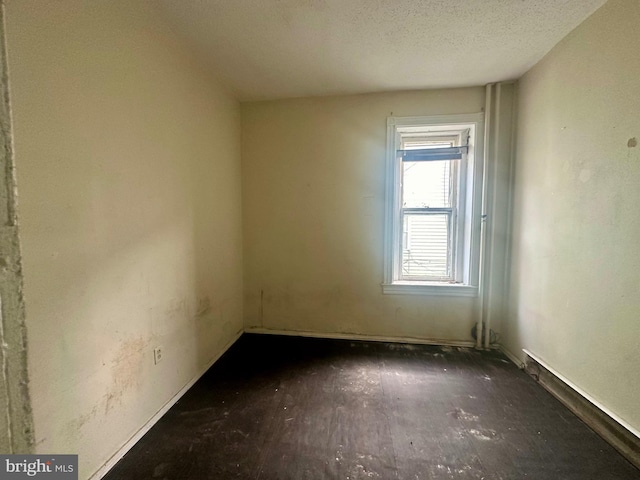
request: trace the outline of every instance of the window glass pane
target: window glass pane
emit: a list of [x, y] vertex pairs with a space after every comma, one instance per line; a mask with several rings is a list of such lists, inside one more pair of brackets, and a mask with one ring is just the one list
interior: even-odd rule
[[450, 230], [449, 214], [411, 214], [405, 213], [403, 224], [402, 269], [402, 278], [415, 277], [446, 278], [450, 277], [450, 258], [448, 249]]
[[451, 207], [451, 161], [448, 160], [444, 161], [402, 162], [403, 168], [402, 203], [402, 208], [447, 208]]

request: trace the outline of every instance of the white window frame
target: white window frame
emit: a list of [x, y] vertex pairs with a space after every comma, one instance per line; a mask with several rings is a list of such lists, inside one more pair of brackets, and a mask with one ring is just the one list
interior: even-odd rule
[[[478, 293], [482, 196], [482, 188], [484, 129], [484, 113], [473, 114], [409, 117], [387, 117], [386, 199], [384, 262], [384, 279], [382, 286], [383, 294], [407, 294], [475, 297]], [[407, 280], [402, 278], [401, 270], [403, 230], [402, 220], [402, 161], [396, 152], [401, 149], [401, 135], [413, 132], [424, 132], [435, 139], [440, 132], [450, 137], [452, 133], [460, 133], [469, 129], [469, 148], [460, 163], [457, 189], [458, 217], [456, 221], [455, 247], [453, 251], [455, 278], [444, 280]]]
[[[461, 256], [456, 254], [462, 249], [463, 235], [457, 235], [457, 232], [464, 232], [464, 205], [458, 207], [458, 200], [464, 197], [464, 193], [466, 177], [466, 154], [462, 159], [451, 163], [451, 174], [455, 182], [453, 186], [451, 203], [450, 207], [434, 209], [421, 207], [415, 208], [399, 205], [399, 225], [403, 230], [402, 249], [397, 255], [402, 255], [404, 250], [410, 249], [408, 236], [405, 242], [404, 227], [404, 221], [405, 211], [415, 214], [421, 212], [425, 214], [430, 211], [440, 210], [441, 212], [450, 211], [449, 220], [450, 237], [448, 248], [448, 261], [451, 271], [450, 277], [422, 277], [406, 278], [403, 273], [402, 259], [395, 259], [400, 262], [397, 266], [398, 270], [393, 274], [400, 281], [453, 282], [462, 283], [463, 268], [460, 262]], [[450, 146], [466, 146], [470, 128], [462, 129], [456, 128], [451, 131], [425, 133], [403, 132], [396, 132], [396, 148], [406, 150], [412, 138], [423, 144], [442, 142], [451, 144]], [[400, 184], [404, 185], [404, 169], [400, 166]], [[398, 194], [402, 198], [402, 189]], [[408, 131], [414, 127], [406, 127]]]

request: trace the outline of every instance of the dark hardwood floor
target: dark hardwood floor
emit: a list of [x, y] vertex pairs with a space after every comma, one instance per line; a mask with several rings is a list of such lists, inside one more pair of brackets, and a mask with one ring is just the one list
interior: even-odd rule
[[581, 480], [640, 479], [640, 472], [541, 387], [498, 352], [481, 352], [471, 349], [258, 335], [244, 335], [107, 475], [105, 479], [294, 479], [486, 479]]

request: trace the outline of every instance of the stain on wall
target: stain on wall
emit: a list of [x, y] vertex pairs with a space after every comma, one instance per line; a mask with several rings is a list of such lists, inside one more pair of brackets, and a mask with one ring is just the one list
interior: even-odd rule
[[[227, 345], [242, 328], [240, 152], [240, 107], [193, 53], [167, 28], [151, 3], [117, 0], [108, 2], [31, 0], [7, 3], [6, 21], [16, 153], [16, 169], [20, 188], [26, 312], [30, 346], [29, 369], [37, 451], [79, 453], [81, 478], [88, 478]], [[163, 346], [163, 360], [155, 366], [153, 348]]]
[[145, 354], [148, 349], [148, 343], [141, 337], [126, 340], [118, 349], [111, 363], [111, 374], [112, 376], [111, 385], [106, 396], [105, 412], [108, 413], [113, 407], [115, 403], [121, 403], [122, 396], [128, 391], [139, 387], [144, 377], [144, 366]]

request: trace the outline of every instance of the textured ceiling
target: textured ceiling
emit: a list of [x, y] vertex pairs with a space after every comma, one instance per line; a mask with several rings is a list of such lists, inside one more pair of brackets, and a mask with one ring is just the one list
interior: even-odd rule
[[233, 89], [240, 100], [248, 100], [477, 85], [518, 78], [545, 55], [552, 47], [605, 2], [605, 0], [160, 0], [161, 10], [177, 31], [195, 46], [216, 71], [221, 80]]

